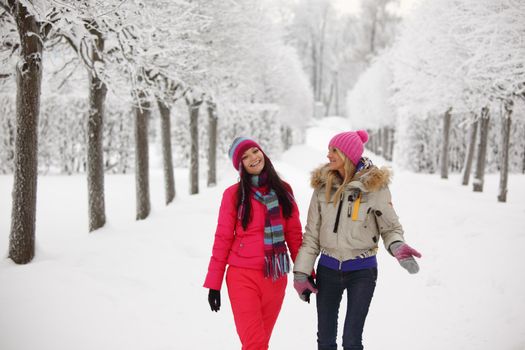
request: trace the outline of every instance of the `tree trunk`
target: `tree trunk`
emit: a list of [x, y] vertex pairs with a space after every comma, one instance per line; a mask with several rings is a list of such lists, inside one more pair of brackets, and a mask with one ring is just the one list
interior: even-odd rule
[[325, 116], [329, 116], [333, 97], [334, 89], [334, 87], [333, 82], [330, 87], [330, 91], [328, 96], [324, 102], [325, 102], [326, 107], [325, 112]]
[[16, 132], [14, 166], [14, 178], [12, 196], [12, 206], [11, 227], [9, 243], [9, 256], [16, 264], [24, 264], [30, 262], [34, 256], [35, 246], [35, 230], [38, 160], [38, 127], [42, 74], [42, 59], [43, 49], [41, 39], [34, 33], [39, 33], [40, 29], [35, 17], [29, 14], [24, 6], [19, 1], [13, 4], [13, 17], [15, 18], [20, 39], [20, 60], [17, 65]]
[[[105, 210], [104, 183], [103, 137], [103, 125], [105, 101], [107, 90], [105, 83], [101, 81], [95, 72], [89, 72], [89, 106], [90, 104], [87, 126], [87, 138], [88, 142], [87, 153], [87, 166], [88, 200], [89, 230], [90, 232], [104, 226], [106, 221]], [[91, 27], [90, 33], [97, 37], [96, 43], [97, 47], [93, 49], [92, 56], [92, 60], [93, 64], [103, 62], [99, 53], [104, 50], [104, 38], [100, 32]]]
[[339, 72], [335, 71], [337, 72], [334, 72], [334, 77], [335, 95], [335, 114], [336, 116], [340, 116], [339, 96], [339, 83], [338, 79], [339, 75]]
[[502, 152], [500, 174], [499, 194], [497, 198], [499, 202], [506, 202], [508, 187], [507, 188], [508, 180], [509, 156], [510, 139], [511, 125], [511, 117], [513, 110], [513, 100], [507, 100], [503, 102], [505, 112], [503, 116], [502, 125]]
[[522, 173], [525, 174], [525, 144], [524, 146], [523, 152], [522, 167]]
[[190, 137], [191, 141], [190, 156], [190, 194], [195, 194], [199, 193], [199, 142], [198, 125], [199, 109], [200, 103], [198, 104], [193, 103], [189, 105], [190, 121]]
[[449, 157], [449, 146], [451, 119], [451, 112], [452, 108], [449, 108], [445, 113], [443, 117], [443, 140], [441, 156], [441, 179], [448, 179]]
[[312, 35], [311, 55], [312, 63], [312, 83], [314, 98], [315, 101], [319, 101], [318, 97], [318, 73], [317, 71], [318, 67], [317, 50], [317, 46], [315, 41], [315, 37]]
[[377, 11], [373, 13], [372, 23], [371, 26], [370, 45], [370, 56], [375, 56], [375, 45], [376, 33], [377, 27], [376, 29], [377, 23]]
[[209, 138], [208, 147], [208, 174], [207, 183], [208, 187], [215, 186], [217, 182], [216, 177], [216, 164], [217, 142], [217, 124], [218, 120], [217, 115], [217, 106], [215, 102], [208, 101], [207, 107], [208, 117], [208, 140]]
[[376, 130], [373, 132], [374, 138], [374, 145], [373, 143], [374, 153], [377, 155], [381, 155], [381, 151], [380, 142], [379, 143], [381, 136], [380, 130]]
[[285, 152], [288, 148], [289, 150], [292, 145], [292, 135], [291, 128], [288, 126], [282, 126], [281, 129], [281, 137], [284, 147]]
[[383, 129], [381, 128], [379, 128], [377, 132], [377, 136], [376, 141], [378, 154], [382, 156], [384, 156], [383, 144], [382, 139], [383, 141]]
[[172, 202], [176, 194], [175, 188], [174, 173], [172, 157], [171, 132], [170, 113], [170, 108], [163, 102], [159, 100], [158, 103], [161, 119], [161, 134], [162, 142], [163, 164], [164, 176], [165, 198], [166, 205]]
[[463, 173], [462, 185], [468, 185], [469, 180], [473, 161], [476, 143], [478, 125], [479, 123], [477, 119], [471, 126], [470, 133], [470, 138], [466, 156], [464, 168]]
[[389, 149], [388, 156], [389, 154], [389, 161], [393, 161], [394, 146], [395, 140], [395, 129], [396, 128], [392, 127], [390, 129]]
[[[324, 24], [323, 26], [323, 33], [321, 37], [321, 40], [319, 48], [319, 69], [318, 78], [319, 82], [318, 91], [318, 100], [320, 101], [322, 100], [323, 92], [323, 86], [324, 64]], [[326, 117], [326, 110], [325, 108], [325, 114], [324, 114]]]
[[382, 128], [382, 140], [383, 158], [386, 160], [388, 160], [388, 148], [389, 132], [389, 128], [385, 126], [385, 127]]
[[473, 185], [473, 191], [477, 192], [481, 192], [483, 191], [486, 157], [488, 138], [489, 127], [490, 117], [490, 113], [488, 107], [483, 107], [481, 111], [481, 115], [480, 117], [481, 121], [480, 126], [480, 139], [478, 149], [475, 177]]
[[368, 141], [369, 142], [365, 143], [365, 148], [369, 150], [370, 152], [375, 153], [375, 149], [374, 145], [375, 141], [374, 132], [371, 130], [367, 130], [368, 136]]
[[136, 155], [135, 163], [136, 185], [136, 200], [137, 204], [136, 213], [136, 220], [143, 220], [149, 215], [150, 211], [149, 177], [149, 166], [148, 143], [148, 120], [151, 114], [150, 103], [149, 101], [145, 100], [146, 96], [142, 91], [139, 95], [140, 105], [135, 107], [135, 151]]
[[[525, 142], [523, 146], [522, 161], [522, 173], [525, 174]], [[523, 136], [523, 139], [525, 139], [525, 133]], [[524, 130], [525, 132], [525, 127]]]
[[379, 132], [378, 130], [374, 130], [372, 134], [373, 136], [372, 152], [377, 155], [380, 155], [379, 142], [378, 142], [380, 138]]

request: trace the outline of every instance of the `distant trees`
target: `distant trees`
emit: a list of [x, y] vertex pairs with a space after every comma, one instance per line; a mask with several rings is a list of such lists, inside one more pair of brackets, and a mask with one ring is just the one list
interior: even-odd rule
[[[449, 156], [454, 154], [453, 146], [447, 143], [450, 133], [457, 132], [453, 124], [466, 126], [479, 121], [480, 133], [471, 132], [472, 137], [480, 135], [474, 186], [474, 191], [482, 191], [486, 156], [490, 141], [489, 134], [489, 124], [496, 123], [497, 129], [505, 131], [500, 140], [492, 144], [492, 148], [497, 150], [497, 159], [490, 160], [502, 171], [499, 200], [505, 200], [509, 147], [523, 148], [523, 136], [511, 140], [509, 124], [514, 103], [522, 103], [525, 77], [525, 46], [522, 40], [525, 34], [525, 27], [522, 20], [525, 15], [525, 3], [518, 1], [495, 2], [487, 0], [480, 1], [468, 0], [460, 2], [449, 0], [425, 2], [411, 15], [391, 52], [392, 57], [393, 87], [394, 93], [392, 101], [400, 117], [404, 120], [428, 120], [428, 134], [440, 129], [444, 131], [441, 138], [442, 149], [438, 154], [442, 167], [442, 177], [447, 177]], [[441, 115], [445, 118], [442, 126], [433, 124], [427, 117]], [[398, 148], [400, 154], [413, 146], [410, 142], [400, 142]], [[473, 153], [471, 148], [464, 164], [468, 174], [470, 166], [468, 162]], [[462, 143], [460, 149], [465, 153], [466, 144], [474, 144], [474, 139]], [[453, 122], [449, 133], [446, 128], [451, 116]], [[400, 133], [398, 139], [404, 139], [407, 135]]]
[[372, 132], [368, 148], [388, 159], [388, 145], [392, 139], [384, 126], [395, 126], [395, 161], [402, 166], [418, 172], [440, 172], [442, 178], [447, 178], [449, 171], [463, 171], [462, 184], [468, 184], [473, 161], [475, 160], [473, 191], [483, 191], [485, 171], [501, 170], [498, 201], [506, 201], [508, 170], [523, 171], [522, 165], [525, 154], [525, 106], [524, 102], [525, 80], [525, 46], [523, 42], [525, 27], [522, 20], [525, 16], [525, 3], [511, 0], [499, 2], [467, 0], [463, 1], [441, 0], [423, 2], [405, 21], [393, 46], [372, 59], [370, 67], [364, 71], [348, 95], [347, 110], [354, 127], [366, 127]]
[[347, 115], [345, 97], [360, 75], [369, 65], [373, 58], [392, 43], [396, 30], [399, 18], [390, 8], [395, 7], [397, 0], [372, 0], [360, 1], [360, 10], [358, 14], [351, 14], [341, 15], [337, 13], [332, 2], [328, 0], [300, 0], [290, 6], [291, 20], [283, 19], [287, 24], [288, 37], [289, 41], [297, 50], [303, 66], [308, 74], [313, 90], [313, 96], [317, 104], [323, 107], [320, 115]]
[[295, 10], [295, 17], [293, 25], [294, 37], [297, 41], [296, 45], [300, 51], [310, 76], [310, 80], [315, 100], [320, 102], [325, 97], [327, 84], [324, 78], [329, 77], [330, 63], [329, 58], [331, 54], [329, 44], [330, 37], [332, 34], [336, 23], [335, 16], [335, 11], [331, 3], [326, 0], [307, 0], [296, 4]]
[[[189, 85], [184, 94], [190, 118], [190, 193], [198, 193], [199, 160], [203, 155], [208, 161], [208, 185], [214, 185], [215, 160], [216, 147], [224, 148], [221, 143], [229, 144], [234, 137], [224, 137], [223, 129], [227, 127], [224, 120], [239, 107], [250, 109], [249, 104], [273, 105], [270, 109], [277, 109], [276, 118], [284, 129], [294, 127], [296, 140], [303, 134], [312, 109], [305, 101], [311, 100], [311, 91], [295, 50], [284, 43], [280, 27], [269, 15], [264, 3], [244, 0], [233, 3], [228, 2], [203, 0], [200, 4], [198, 13], [209, 20], [200, 37], [203, 46], [200, 55], [195, 58], [194, 64], [197, 69], [204, 67], [204, 74], [196, 74], [188, 78]], [[253, 137], [259, 127], [255, 125], [245, 129], [245, 135]], [[207, 125], [208, 130], [203, 129], [203, 134], [208, 135], [202, 141], [197, 129], [197, 125]], [[248, 122], [250, 125], [257, 116], [253, 115], [250, 121], [232, 120], [235, 126]], [[264, 130], [264, 134], [270, 134], [273, 130]], [[200, 120], [202, 115], [208, 120]], [[224, 157], [224, 153], [218, 153]]]
[[354, 128], [365, 128], [370, 130], [371, 135], [369, 148], [377, 154], [381, 155], [387, 160], [392, 160], [393, 152], [394, 130], [396, 119], [396, 112], [390, 100], [392, 94], [391, 87], [393, 78], [389, 66], [389, 57], [386, 55], [381, 55], [373, 60], [369, 68], [363, 72], [353, 89], [349, 93], [347, 99], [347, 112]]

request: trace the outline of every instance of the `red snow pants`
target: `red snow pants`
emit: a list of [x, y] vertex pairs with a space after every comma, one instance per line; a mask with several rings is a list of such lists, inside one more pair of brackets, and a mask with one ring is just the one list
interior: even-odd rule
[[233, 313], [237, 331], [242, 345], [242, 350], [267, 350], [272, 331], [283, 303], [287, 281], [287, 275], [275, 281], [270, 278], [265, 278], [262, 271], [229, 266], [226, 277], [229, 297]]

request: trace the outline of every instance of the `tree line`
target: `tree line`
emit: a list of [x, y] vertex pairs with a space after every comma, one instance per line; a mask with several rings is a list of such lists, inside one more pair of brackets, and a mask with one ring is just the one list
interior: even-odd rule
[[364, 72], [346, 99], [350, 118], [370, 129], [372, 134], [370, 146], [390, 160], [395, 153], [397, 163], [418, 172], [439, 172], [441, 177], [447, 179], [450, 171], [462, 171], [462, 184], [467, 185], [474, 172], [473, 191], [483, 191], [485, 170], [500, 171], [498, 201], [506, 202], [509, 170], [525, 173], [525, 48], [523, 41], [525, 34], [525, 2], [515, 0], [498, 1], [482, 0], [440, 0], [422, 2], [404, 23], [393, 45], [375, 57], [370, 67]]
[[[153, 110], [160, 115], [160, 134], [164, 164], [165, 202], [170, 203], [176, 196], [173, 168], [171, 111], [176, 104], [185, 105], [188, 124], [190, 187], [191, 194], [199, 193], [199, 127], [200, 113], [207, 116], [207, 154], [208, 168], [207, 185], [212, 186], [216, 181], [217, 126], [221, 119], [238, 112], [241, 105], [255, 120], [269, 117], [280, 122], [278, 141], [294, 136], [300, 138], [310, 112], [311, 91], [295, 50], [283, 40], [279, 27], [259, 2], [246, 0], [233, 3], [213, 0], [191, 1], [115, 0], [111, 1], [83, 0], [72, 3], [51, 1], [0, 0], [1, 48], [0, 92], [4, 101], [11, 99], [15, 101], [14, 118], [2, 118], [2, 123], [11, 125], [2, 143], [14, 146], [6, 158], [13, 164], [13, 189], [9, 257], [16, 263], [28, 263], [34, 255], [39, 136], [46, 124], [40, 124], [41, 106], [54, 105], [56, 115], [48, 114], [44, 120], [56, 128], [58, 124], [52, 118], [71, 122], [79, 108], [83, 110], [81, 123], [63, 132], [84, 133], [85, 162], [67, 165], [87, 172], [89, 232], [105, 225], [104, 173], [108, 166], [108, 155], [104, 150], [110, 142], [122, 142], [112, 136], [133, 133], [136, 186], [136, 220], [146, 219], [150, 211], [148, 139]], [[125, 110], [128, 105], [131, 112], [113, 113], [108, 124], [107, 110]], [[78, 108], [73, 107], [81, 95], [86, 99]], [[116, 107], [107, 102], [119, 100]], [[108, 126], [112, 128], [114, 134], [108, 134]]]

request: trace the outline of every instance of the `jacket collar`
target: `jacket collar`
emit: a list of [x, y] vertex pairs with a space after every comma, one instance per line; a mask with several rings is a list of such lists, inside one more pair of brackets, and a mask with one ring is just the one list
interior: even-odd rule
[[[352, 180], [347, 185], [347, 189], [357, 188], [363, 192], [375, 192], [388, 185], [391, 179], [391, 170], [386, 167], [379, 168], [375, 166], [371, 166], [370, 168], [362, 170], [355, 174]], [[335, 171], [330, 170], [328, 164], [325, 164], [312, 171], [311, 178], [311, 186], [315, 189], [319, 189], [326, 186], [328, 175], [330, 172], [334, 173]], [[343, 180], [338, 176], [336, 176], [332, 184], [332, 188], [336, 188], [340, 186]]]

